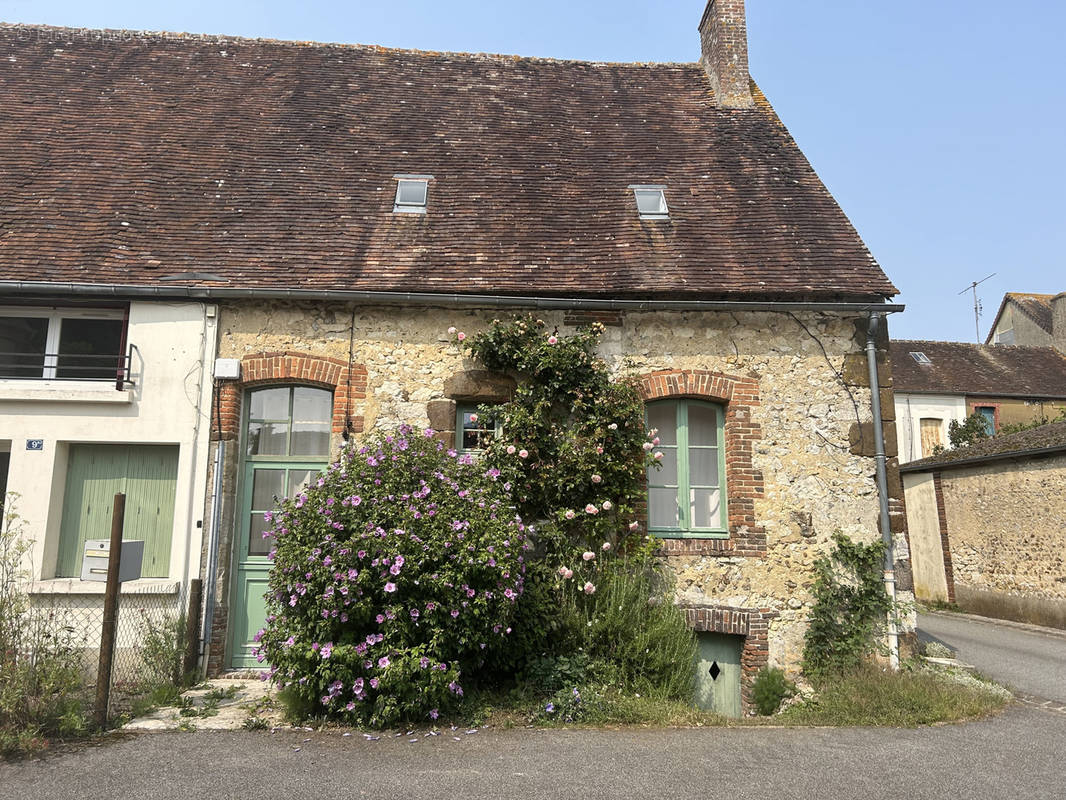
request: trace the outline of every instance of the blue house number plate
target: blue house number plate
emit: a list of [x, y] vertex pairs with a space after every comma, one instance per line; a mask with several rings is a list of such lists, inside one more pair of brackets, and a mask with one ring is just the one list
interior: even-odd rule
[[27, 439], [26, 442], [26, 449], [32, 451], [42, 451], [44, 448], [44, 439]]

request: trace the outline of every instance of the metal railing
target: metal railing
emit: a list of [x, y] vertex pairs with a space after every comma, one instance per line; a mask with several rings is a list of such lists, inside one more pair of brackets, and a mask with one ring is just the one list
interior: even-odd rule
[[131, 371], [133, 346], [124, 354], [42, 353], [0, 352], [0, 379], [79, 381], [114, 381], [117, 390], [121, 391], [134, 383]]

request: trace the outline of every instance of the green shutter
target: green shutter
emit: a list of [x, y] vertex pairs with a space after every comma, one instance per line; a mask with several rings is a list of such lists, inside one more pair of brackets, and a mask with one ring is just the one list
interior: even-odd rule
[[168, 573], [176, 488], [178, 447], [150, 445], [137, 446], [72, 444], [69, 450], [68, 468], [56, 572], [57, 577], [80, 577], [84, 542], [91, 539], [109, 539], [114, 495], [122, 491], [127, 494], [124, 539], [139, 539], [145, 542], [142, 577], [166, 577]]

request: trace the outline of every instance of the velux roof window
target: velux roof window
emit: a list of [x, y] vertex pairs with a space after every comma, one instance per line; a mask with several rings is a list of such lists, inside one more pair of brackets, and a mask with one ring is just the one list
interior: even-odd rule
[[924, 352], [910, 352], [909, 354], [918, 364], [925, 365], [930, 365], [932, 362]]
[[634, 191], [638, 211], [641, 219], [669, 219], [669, 212], [665, 197], [665, 185], [633, 185], [629, 187]]
[[425, 214], [427, 209], [428, 195], [428, 183], [432, 176], [426, 175], [395, 175], [397, 186], [394, 208], [394, 213], [416, 213]]

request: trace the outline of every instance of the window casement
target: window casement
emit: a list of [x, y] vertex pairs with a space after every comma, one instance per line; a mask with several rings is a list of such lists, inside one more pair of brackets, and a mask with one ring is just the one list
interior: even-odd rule
[[263, 532], [267, 530], [266, 513], [272, 510], [277, 500], [292, 496], [303, 488], [328, 465], [334, 396], [331, 391], [315, 387], [290, 385], [259, 388], [248, 392], [244, 437], [243, 548], [244, 557], [263, 557], [269, 550], [269, 542], [263, 539]]
[[433, 176], [427, 175], [410, 175], [401, 174], [393, 176], [397, 181], [397, 187], [394, 205], [393, 213], [407, 213], [426, 214], [428, 205], [428, 185]]
[[125, 312], [118, 309], [41, 308], [0, 308], [0, 379], [74, 380], [79, 381], [117, 380], [121, 383], [128, 379], [129, 359], [126, 350], [126, 333]]
[[456, 449], [461, 452], [472, 453], [479, 453], [485, 450], [493, 439], [499, 436], [501, 429], [499, 423], [488, 423], [479, 411], [477, 404], [469, 403], [456, 403]]
[[658, 441], [652, 452], [662, 454], [659, 467], [648, 468], [648, 525], [650, 534], [663, 537], [721, 538], [728, 536], [726, 500], [724, 440], [724, 409], [717, 404], [691, 399], [677, 399], [649, 403], [646, 407], [646, 419], [649, 429], [655, 429]]

